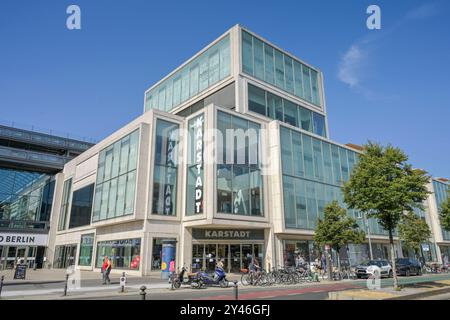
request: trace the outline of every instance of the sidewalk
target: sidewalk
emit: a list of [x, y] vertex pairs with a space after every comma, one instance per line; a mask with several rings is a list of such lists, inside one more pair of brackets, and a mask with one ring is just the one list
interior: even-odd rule
[[363, 289], [329, 292], [329, 300], [408, 300], [419, 299], [436, 296], [441, 294], [450, 293], [450, 280], [438, 280], [438, 281], [427, 283], [420, 283], [403, 287], [398, 291], [394, 290], [393, 287], [387, 287], [375, 290]]

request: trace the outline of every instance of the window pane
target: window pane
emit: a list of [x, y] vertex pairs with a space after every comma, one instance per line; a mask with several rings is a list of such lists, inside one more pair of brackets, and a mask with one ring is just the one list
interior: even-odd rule
[[249, 110], [264, 115], [266, 115], [266, 110], [265, 91], [259, 88], [252, 85], [248, 84], [249, 107]]
[[249, 189], [250, 185], [249, 172], [249, 168], [246, 166], [233, 165], [233, 214], [248, 215], [250, 214]]
[[100, 220], [103, 220], [107, 218], [108, 206], [108, 198], [110, 186], [110, 181], [108, 181], [104, 183], [103, 184], [101, 199], [100, 218]]
[[158, 108], [160, 110], [165, 110], [165, 97], [166, 91], [164, 86], [162, 89], [161, 87], [159, 91]]
[[113, 146], [111, 146], [106, 149], [105, 162], [104, 181], [108, 180], [111, 178], [111, 174], [113, 155]]
[[295, 181], [296, 206], [297, 225], [296, 226], [297, 228], [306, 229], [308, 228], [307, 221], [307, 209], [305, 185], [305, 181], [301, 179], [294, 179]]
[[209, 86], [213, 85], [214, 84], [219, 81], [219, 54], [218, 49], [216, 49], [210, 53], [209, 58]]
[[129, 146], [129, 142], [130, 144], [129, 135], [121, 140], [121, 153], [120, 157], [119, 174], [123, 174], [127, 172], [128, 170]]
[[101, 197], [102, 195], [102, 184], [97, 186], [96, 185], [95, 192], [94, 209], [93, 216], [92, 220], [95, 221], [99, 220], [100, 216]]
[[318, 75], [317, 71], [310, 69], [311, 75], [312, 93], [312, 103], [317, 104], [315, 105], [320, 105], [319, 89], [318, 79]]
[[312, 132], [312, 112], [307, 109], [301, 107], [299, 108], [301, 127], [302, 129], [308, 131]]
[[325, 182], [329, 183], [333, 183], [333, 177], [332, 164], [331, 157], [330, 144], [322, 141], [323, 158], [324, 164], [324, 176]]
[[129, 214], [133, 213], [134, 205], [135, 192], [136, 180], [136, 171], [131, 171], [133, 172], [128, 173], [126, 190], [125, 203], [125, 214]]
[[117, 185], [118, 179], [116, 178], [111, 180], [110, 185], [109, 198], [108, 205], [108, 209], [107, 218], [111, 218], [115, 217], [115, 212], [117, 193]]
[[208, 71], [209, 65], [209, 61], [207, 56], [203, 56], [205, 57], [202, 57], [199, 63], [200, 63], [199, 70], [199, 90], [200, 92], [207, 88], [208, 86], [208, 81], [209, 75]]
[[302, 147], [301, 134], [297, 132], [291, 131], [292, 136], [292, 140], [294, 164], [294, 175], [299, 176], [304, 176], [303, 161], [303, 152]]
[[303, 65], [302, 64], [303, 76], [303, 80], [304, 98], [308, 101], [312, 101], [311, 89], [310, 74], [310, 69], [307, 67]]
[[223, 79], [230, 74], [230, 42], [229, 37], [225, 37], [227, 38], [221, 41], [223, 42], [220, 45], [220, 79]]
[[262, 182], [261, 177], [260, 170], [251, 167], [250, 170], [250, 189], [251, 203], [250, 201], [251, 207], [251, 215], [254, 216], [261, 216], [262, 214], [263, 201], [262, 192]]
[[314, 166], [315, 172], [315, 176], [318, 180], [323, 181], [323, 167], [322, 158], [321, 141], [317, 139], [313, 139]]
[[172, 108], [172, 102], [173, 98], [172, 89], [172, 82], [170, 79], [167, 81], [166, 90], [166, 97], [165, 106], [164, 110], [166, 111], [170, 111]]
[[286, 174], [292, 174], [292, 150], [290, 130], [283, 127], [282, 126], [280, 130], [281, 140], [282, 165], [283, 173]]
[[244, 30], [242, 33], [242, 44], [243, 68], [243, 72], [253, 75], [253, 55], [252, 40], [252, 36], [246, 32]]
[[274, 74], [274, 58], [273, 49], [270, 45], [264, 44], [265, 62], [264, 60], [265, 66], [265, 80], [269, 83], [273, 84], [275, 83]]
[[263, 42], [256, 38], [253, 38], [254, 61], [254, 76], [259, 79], [264, 80], [264, 61]]
[[280, 89], [285, 89], [284, 76], [284, 67], [283, 54], [279, 51], [275, 49], [275, 82], [276, 86], [282, 88]]
[[283, 110], [282, 99], [279, 97], [268, 92], [267, 93], [267, 94], [268, 116], [273, 119], [280, 120], [278, 121], [283, 121]]
[[284, 56], [285, 72], [285, 76], [286, 90], [291, 93], [294, 93], [294, 83], [293, 74], [292, 59], [289, 57], [285, 55]]
[[225, 213], [232, 213], [232, 165], [217, 165], [217, 182], [218, 208], [218, 212]]
[[315, 190], [315, 183], [307, 180], [306, 185], [307, 209], [308, 213], [308, 229], [315, 229], [316, 224], [318, 216], [316, 197]]
[[284, 99], [283, 101], [284, 103], [284, 122], [285, 122], [294, 126], [298, 126], [298, 110], [297, 105], [289, 101]]
[[339, 148], [340, 157], [341, 165], [342, 178], [344, 182], [348, 181], [349, 177], [349, 173], [347, 159], [347, 153], [346, 149], [342, 148]]
[[296, 205], [295, 202], [295, 198], [294, 179], [288, 176], [283, 176], [283, 192], [284, 206], [285, 226], [288, 228], [296, 228], [297, 224], [296, 219], [296, 213], [295, 209]]
[[190, 87], [189, 86], [189, 71], [190, 70], [187, 69], [183, 70], [181, 78], [181, 102], [188, 100], [189, 96]]
[[311, 137], [304, 135], [302, 135], [303, 141], [303, 151], [304, 157], [305, 171], [306, 177], [313, 178], [314, 178], [313, 156], [312, 147], [312, 141]]
[[298, 97], [303, 97], [303, 93], [302, 74], [302, 70], [300, 62], [294, 61], [294, 77], [295, 83], [294, 87], [295, 95], [300, 96]]
[[177, 76], [173, 81], [173, 105], [176, 106], [181, 103], [181, 80], [180, 76]]
[[126, 183], [127, 175], [121, 175], [118, 180], [117, 195], [116, 212], [115, 216], [123, 216], [124, 212], [125, 195], [126, 189]]
[[99, 154], [99, 159], [97, 173], [97, 183], [102, 183], [104, 179], [105, 163], [105, 157], [106, 153], [105, 150], [102, 150]]
[[198, 64], [194, 64], [196, 65], [191, 66], [190, 71], [190, 95], [191, 97], [197, 94], [198, 93], [199, 85], [199, 68]]
[[314, 127], [314, 133], [321, 136], [325, 137], [325, 130], [324, 117], [321, 115], [314, 112], [313, 111]]
[[341, 169], [339, 157], [339, 151], [337, 146], [335, 145], [331, 145], [332, 158], [333, 168], [334, 182], [335, 184], [340, 185], [341, 183]]
[[113, 178], [117, 177], [119, 172], [120, 156], [120, 149], [121, 145], [120, 140], [115, 143], [114, 142], [113, 151], [112, 169], [111, 172], [111, 178]]
[[128, 171], [130, 171], [136, 169], [137, 163], [138, 144], [139, 140], [139, 131], [137, 130], [130, 135], [129, 151], [128, 166]]

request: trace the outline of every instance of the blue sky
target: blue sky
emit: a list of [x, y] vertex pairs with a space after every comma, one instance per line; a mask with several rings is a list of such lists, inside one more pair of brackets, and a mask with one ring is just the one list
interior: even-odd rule
[[[105, 137], [142, 113], [144, 90], [168, 73], [236, 23], [243, 25], [323, 71], [329, 119], [330, 137], [337, 142], [362, 144], [369, 140], [399, 146], [409, 155], [411, 163], [428, 171], [434, 176], [450, 177], [450, 79], [450, 2], [446, 0], [408, 1], [202, 1], [145, 1], [55, 0], [41, 1], [1, 0], [0, 5], [0, 120], [12, 121], [98, 139]], [[380, 5], [382, 15], [382, 30], [368, 30], [366, 26], [366, 8], [371, 4]], [[72, 3], [81, 7], [82, 30], [69, 31], [66, 27], [66, 9]]]

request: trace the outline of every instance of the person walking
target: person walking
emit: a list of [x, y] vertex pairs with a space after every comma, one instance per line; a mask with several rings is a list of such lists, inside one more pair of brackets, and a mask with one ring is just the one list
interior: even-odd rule
[[103, 285], [105, 285], [107, 281], [109, 285], [111, 282], [109, 276], [112, 266], [111, 262], [108, 257], [109, 256], [104, 256], [104, 259], [102, 267], [103, 281]]

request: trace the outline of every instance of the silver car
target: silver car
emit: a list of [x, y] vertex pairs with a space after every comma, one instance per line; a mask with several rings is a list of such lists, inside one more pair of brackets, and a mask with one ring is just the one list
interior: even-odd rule
[[362, 263], [358, 265], [355, 269], [356, 274], [357, 278], [367, 278], [373, 275], [375, 270], [378, 268], [376, 267], [380, 268], [381, 277], [392, 277], [393, 273], [392, 268], [390, 264], [387, 260], [370, 260]]

